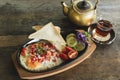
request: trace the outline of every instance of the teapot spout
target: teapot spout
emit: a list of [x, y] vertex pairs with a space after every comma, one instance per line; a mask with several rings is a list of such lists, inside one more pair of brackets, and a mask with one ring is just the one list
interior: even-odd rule
[[69, 8], [66, 4], [65, 2], [61, 2], [61, 3], [63, 7], [63, 12], [66, 17], [68, 14]]

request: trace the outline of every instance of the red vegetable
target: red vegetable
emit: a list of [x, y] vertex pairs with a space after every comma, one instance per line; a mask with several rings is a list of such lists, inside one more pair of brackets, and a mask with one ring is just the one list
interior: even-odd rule
[[60, 58], [62, 58], [64, 60], [73, 59], [77, 57], [78, 56], [78, 52], [70, 47], [66, 46], [60, 55], [59, 54]]
[[31, 50], [32, 49], [36, 48], [36, 45], [30, 45]]
[[62, 53], [59, 55], [61, 59], [62, 58], [64, 60], [68, 60], [69, 59], [67, 55], [67, 54]]
[[78, 55], [78, 52], [76, 51], [71, 51], [68, 53], [68, 57], [71, 59], [75, 59]]
[[32, 56], [31, 59], [32, 62], [34, 62], [38, 60], [38, 57], [34, 56]]
[[66, 46], [62, 52], [62, 53], [67, 54], [71, 51], [73, 50], [73, 49], [67, 46]]
[[49, 48], [51, 49], [55, 48], [52, 44], [48, 44]]
[[35, 53], [37, 49], [36, 50], [36, 45], [31, 45], [29, 46], [30, 50], [30, 53], [33, 54]]
[[38, 59], [38, 62], [42, 62], [46, 59], [43, 57], [42, 57]]
[[21, 55], [23, 56], [27, 55], [25, 53], [26, 49], [27, 48], [22, 48]]
[[45, 57], [46, 55], [46, 53], [42, 53], [41, 56], [41, 57]]

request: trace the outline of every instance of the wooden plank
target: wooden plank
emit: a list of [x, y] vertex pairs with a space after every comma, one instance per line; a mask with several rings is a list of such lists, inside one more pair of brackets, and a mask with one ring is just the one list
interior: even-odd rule
[[28, 35], [13, 35], [15, 36], [11, 35], [7, 35], [9, 36], [0, 36], [0, 47], [6, 47], [11, 46], [15, 46], [23, 44], [27, 41], [28, 41]]

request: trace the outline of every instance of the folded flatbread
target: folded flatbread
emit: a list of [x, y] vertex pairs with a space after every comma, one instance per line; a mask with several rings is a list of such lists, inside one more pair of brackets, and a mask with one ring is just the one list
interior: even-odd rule
[[55, 46], [59, 51], [63, 51], [61, 50], [65, 47], [66, 43], [61, 35], [59, 30], [57, 30], [53, 24], [51, 23], [53, 22], [51, 22], [47, 24], [40, 29], [34, 33], [30, 34], [28, 38], [31, 39], [43, 39], [51, 41], [54, 46], [55, 44]]
[[[32, 26], [32, 30], [33, 29], [36, 31], [40, 30], [43, 26], [39, 25], [34, 25], [36, 26]], [[61, 30], [59, 26], [55, 26], [55, 27], [59, 34], [61, 31]]]

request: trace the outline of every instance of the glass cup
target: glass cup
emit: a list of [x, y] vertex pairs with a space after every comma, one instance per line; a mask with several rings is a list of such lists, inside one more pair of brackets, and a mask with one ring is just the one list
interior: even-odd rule
[[111, 22], [110, 22], [106, 20], [99, 20], [97, 24], [96, 31], [96, 33], [104, 37], [108, 35], [112, 29], [112, 25]]

